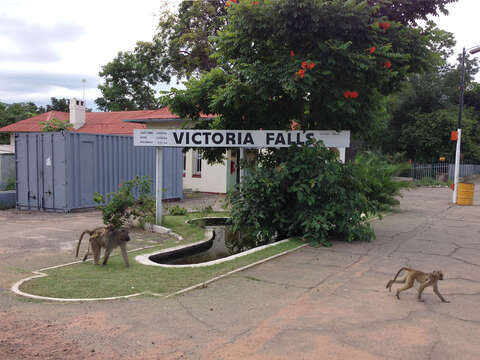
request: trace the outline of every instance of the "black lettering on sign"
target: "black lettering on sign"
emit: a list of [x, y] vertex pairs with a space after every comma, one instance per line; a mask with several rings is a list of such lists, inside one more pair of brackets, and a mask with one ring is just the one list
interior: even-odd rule
[[236, 144], [235, 139], [235, 134], [233, 133], [226, 133], [226, 145], [233, 144], [231, 145], [235, 145]]
[[285, 140], [282, 133], [279, 133], [277, 136], [275, 141], [275, 145], [281, 144], [285, 145]]
[[202, 133], [194, 133], [192, 136], [192, 142], [195, 144], [201, 144], [201, 141], [197, 140], [197, 137], [202, 135], [200, 134]]
[[179, 134], [175, 132], [173, 132], [174, 139], [176, 144], [181, 144], [182, 142], [183, 136], [184, 138], [184, 134], [183, 132]]
[[302, 145], [306, 144], [305, 143], [304, 141], [301, 141], [301, 133], [297, 133], [297, 138], [296, 140], [297, 144]]
[[254, 143], [251, 133], [246, 133], [246, 135], [243, 143], [244, 145], [247, 144], [251, 144], [253, 145]]
[[208, 145], [209, 143], [209, 139], [210, 133], [208, 132], [204, 132], [203, 134], [205, 137], [205, 144]]
[[296, 143], [292, 141], [292, 133], [289, 132], [287, 135], [287, 141], [288, 145], [291, 145]]
[[[212, 137], [212, 140], [214, 144], [221, 144], [223, 142], [224, 138], [223, 134], [219, 133], [214, 133]], [[227, 134], [227, 138], [228, 140], [228, 135], [230, 134]], [[228, 141], [227, 142], [228, 144]]]
[[314, 133], [306, 133], [307, 142], [309, 140], [315, 139], [314, 138]]
[[266, 144], [269, 145], [270, 145], [270, 143], [274, 141], [274, 133], [268, 132], [266, 134]]

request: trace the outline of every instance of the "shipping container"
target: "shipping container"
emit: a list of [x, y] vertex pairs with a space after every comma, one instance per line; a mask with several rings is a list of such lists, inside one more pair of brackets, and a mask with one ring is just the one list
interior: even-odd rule
[[[153, 182], [152, 194], [155, 195], [155, 147], [134, 147], [132, 136], [91, 134], [64, 132], [46, 132], [44, 133], [15, 133], [15, 142], [17, 209], [24, 209], [68, 212], [75, 209], [90, 208], [98, 205], [93, 200], [95, 192], [105, 195], [118, 190], [120, 184], [137, 176], [149, 176]], [[163, 155], [163, 199], [183, 199], [182, 177], [183, 173], [183, 157], [181, 148], [164, 148]]]

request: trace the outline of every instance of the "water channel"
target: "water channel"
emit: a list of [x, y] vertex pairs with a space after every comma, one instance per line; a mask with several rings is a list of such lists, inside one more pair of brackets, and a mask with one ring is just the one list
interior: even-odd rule
[[152, 255], [148, 258], [152, 261], [160, 264], [177, 265], [185, 265], [202, 263], [227, 257], [236, 254], [229, 250], [225, 243], [225, 239], [229, 240], [237, 234], [231, 231], [231, 226], [228, 225], [228, 218], [205, 218], [192, 221], [198, 221], [197, 225], [212, 231], [213, 237], [203, 242], [198, 243], [168, 252]]

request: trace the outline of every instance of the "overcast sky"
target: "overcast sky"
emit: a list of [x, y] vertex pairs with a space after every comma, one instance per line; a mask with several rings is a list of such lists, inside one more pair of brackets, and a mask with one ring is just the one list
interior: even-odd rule
[[[88, 107], [94, 107], [93, 100], [102, 95], [96, 86], [103, 81], [98, 76], [101, 66], [112, 60], [119, 51], [132, 50], [138, 40], [149, 41], [155, 31], [161, 7], [171, 6], [179, 1], [153, 0], [84, 0], [76, 2], [61, 0], [0, 0], [0, 101], [10, 103], [14, 102], [31, 101], [43, 105], [49, 102], [50, 97], [82, 97], [82, 79], [86, 79], [86, 98]], [[450, 16], [435, 19], [442, 29], [452, 32], [455, 36], [457, 41], [456, 53], [460, 53], [462, 46], [469, 47], [480, 44], [480, 31], [476, 30], [480, 5], [480, 0], [460, 0], [456, 3], [449, 5]]]

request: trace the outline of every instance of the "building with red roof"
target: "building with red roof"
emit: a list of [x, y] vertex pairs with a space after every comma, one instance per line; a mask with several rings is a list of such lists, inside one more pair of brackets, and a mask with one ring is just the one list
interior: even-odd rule
[[[23, 132], [42, 132], [40, 122], [44, 122], [54, 118], [61, 121], [70, 121], [74, 127], [74, 132], [97, 134], [133, 135], [133, 129], [141, 129], [145, 128], [145, 124], [128, 121], [139, 119], [165, 123], [165, 125], [171, 125], [180, 123], [184, 120], [172, 113], [165, 107], [155, 110], [122, 111], [116, 112], [85, 112], [85, 107], [82, 101], [72, 99], [70, 102], [70, 113], [55, 111], [50, 111], [0, 128], [0, 132], [16, 133]], [[204, 119], [213, 119], [215, 115], [200, 115]]]

